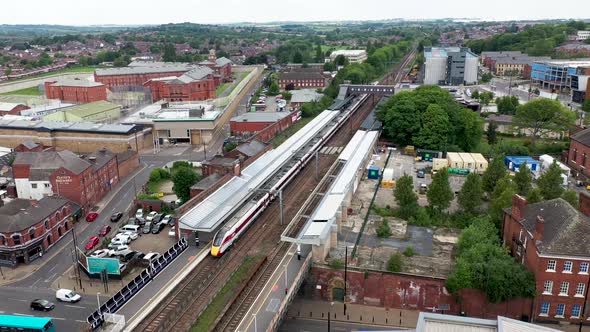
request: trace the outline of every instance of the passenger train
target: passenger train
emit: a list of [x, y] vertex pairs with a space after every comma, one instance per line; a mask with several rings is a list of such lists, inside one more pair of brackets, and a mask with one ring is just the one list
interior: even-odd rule
[[[347, 106], [355, 101], [351, 98], [342, 104], [344, 111], [340, 110], [344, 115], [338, 119], [338, 123], [328, 131], [313, 146], [277, 183], [272, 186], [270, 190], [255, 203], [249, 210], [236, 220], [230, 220], [215, 234], [211, 250], [211, 255], [217, 257], [221, 257], [237, 240], [263, 211], [278, 194], [278, 192], [288, 184], [309, 161], [318, 150], [322, 147], [359, 107], [366, 99], [369, 95], [362, 95], [350, 109], [346, 110]], [[338, 110], [331, 111], [327, 110], [323, 112], [338, 112]]]

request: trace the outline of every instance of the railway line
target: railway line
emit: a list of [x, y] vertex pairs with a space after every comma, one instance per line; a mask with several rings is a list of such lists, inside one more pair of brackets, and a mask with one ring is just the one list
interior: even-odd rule
[[[144, 332], [188, 331], [233, 273], [248, 255], [264, 255], [267, 259], [252, 276], [240, 294], [221, 316], [216, 325], [209, 328], [210, 331], [231, 331], [235, 329], [254, 300], [279, 264], [291, 244], [280, 242], [280, 236], [286, 226], [278, 223], [280, 207], [278, 203], [269, 199], [268, 208], [259, 215], [256, 222], [252, 223], [247, 231], [228, 253], [220, 257], [207, 256], [191, 274], [177, 285], [170, 296], [146, 317], [134, 330]], [[312, 162], [302, 167], [300, 173], [293, 177], [290, 184], [284, 188], [284, 205], [283, 210], [284, 220], [291, 220], [319, 182], [319, 178], [314, 175], [316, 171]], [[374, 106], [375, 101], [365, 96], [359, 102], [356, 109], [330, 137], [324, 145], [344, 147]], [[321, 173], [330, 168], [336, 159], [336, 155], [322, 155], [317, 163]], [[412, 53], [405, 57], [399, 68], [402, 69], [414, 59]], [[293, 227], [293, 232], [298, 230], [305, 224], [301, 222]], [[265, 193], [260, 192], [254, 196], [253, 200], [261, 199]], [[295, 156], [295, 160], [304, 156]], [[284, 166], [289, 167], [288, 163]]]

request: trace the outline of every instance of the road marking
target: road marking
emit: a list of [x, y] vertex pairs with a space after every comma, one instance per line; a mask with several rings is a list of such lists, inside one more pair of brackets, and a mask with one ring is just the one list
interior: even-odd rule
[[14, 315], [21, 316], [34, 317], [34, 316], [26, 314], [14, 313], [12, 314]]
[[60, 320], [65, 321], [66, 319], [65, 318], [55, 317], [49, 317], [56, 320]]
[[46, 283], [52, 282], [51, 281], [57, 274], [58, 273], [53, 273], [50, 277], [44, 280], [45, 284]]
[[47, 272], [50, 273], [59, 265], [55, 265]]
[[8, 298], [8, 300], [18, 301], [23, 302], [27, 302], [27, 300], [21, 299]]
[[73, 305], [65, 305], [63, 306], [74, 308], [86, 309], [86, 307]]
[[35, 287], [37, 283], [41, 281], [43, 279], [41, 278], [37, 279], [32, 285], [32, 287]]
[[76, 320], [76, 322], [87, 323], [87, 321], [83, 320]]

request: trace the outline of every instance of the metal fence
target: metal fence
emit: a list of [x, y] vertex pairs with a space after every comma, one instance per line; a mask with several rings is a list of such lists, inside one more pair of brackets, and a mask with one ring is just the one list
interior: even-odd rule
[[188, 248], [188, 243], [184, 237], [180, 241], [175, 244], [165, 253], [155, 261], [153, 262], [137, 276], [112, 297], [108, 300], [97, 310], [90, 315], [87, 319], [91, 329], [95, 330], [101, 326], [105, 321], [104, 315], [108, 313], [113, 314], [118, 310], [136, 294], [148, 283], [185, 250]]

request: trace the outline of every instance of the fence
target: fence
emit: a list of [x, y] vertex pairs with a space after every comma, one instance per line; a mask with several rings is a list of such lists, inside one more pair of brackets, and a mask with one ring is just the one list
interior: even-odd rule
[[112, 297], [108, 300], [97, 310], [90, 315], [87, 319], [91, 329], [95, 330], [101, 326], [105, 321], [105, 314], [114, 314], [118, 310], [135, 295], [150, 281], [156, 276], [185, 250], [188, 248], [188, 242], [183, 238], [175, 244], [165, 253], [154, 262], [153, 262], [135, 278], [131, 281]]

